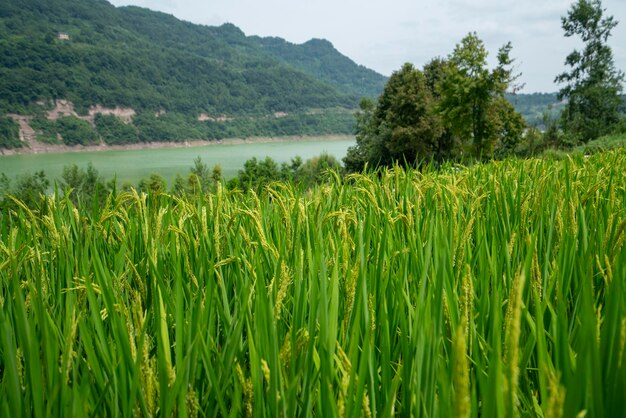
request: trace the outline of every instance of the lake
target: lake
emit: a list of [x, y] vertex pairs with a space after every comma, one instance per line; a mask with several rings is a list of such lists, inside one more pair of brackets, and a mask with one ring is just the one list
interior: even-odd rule
[[0, 156], [0, 173], [4, 173], [12, 179], [17, 175], [43, 170], [49, 179], [59, 179], [64, 166], [74, 164], [85, 168], [90, 161], [106, 180], [117, 176], [118, 184], [129, 182], [136, 185], [141, 178], [157, 173], [165, 178], [169, 187], [177, 173], [185, 175], [193, 165], [193, 160], [199, 156], [211, 168], [217, 164], [222, 166], [224, 178], [233, 178], [243, 166], [245, 161], [254, 157], [261, 159], [269, 156], [279, 163], [288, 162], [297, 155], [304, 160], [317, 156], [324, 152], [333, 155], [340, 161], [346, 154], [348, 148], [355, 144], [355, 140], [335, 140], [311, 139], [285, 142], [273, 142], [227, 143], [185, 148], [167, 148], [155, 149], [75, 152], [14, 155], [10, 156]]

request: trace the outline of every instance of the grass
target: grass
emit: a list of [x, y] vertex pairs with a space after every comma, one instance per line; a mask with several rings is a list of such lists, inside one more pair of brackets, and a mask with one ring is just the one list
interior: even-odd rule
[[543, 157], [551, 159], [562, 159], [567, 158], [568, 155], [589, 155], [626, 147], [626, 133], [613, 133], [615, 134], [606, 135], [596, 139], [569, 149], [554, 149], [550, 148], [543, 151], [541, 155]]
[[626, 146], [626, 133], [614, 133], [616, 134], [607, 135], [599, 138], [595, 140], [589, 141], [587, 144], [581, 145], [575, 148], [575, 151], [581, 152], [585, 154], [590, 154], [609, 150]]
[[197, 201], [126, 193], [111, 197], [104, 207], [74, 207], [69, 198], [47, 198], [38, 211], [23, 208], [0, 219], [0, 416], [121, 416], [237, 417], [242, 416], [441, 417], [582, 417], [625, 416], [626, 266], [626, 150], [616, 150], [584, 158], [575, 156], [560, 160], [507, 161], [471, 167], [460, 171], [419, 172], [397, 169], [339, 179], [307, 192], [276, 183], [259, 196], [222, 190]]

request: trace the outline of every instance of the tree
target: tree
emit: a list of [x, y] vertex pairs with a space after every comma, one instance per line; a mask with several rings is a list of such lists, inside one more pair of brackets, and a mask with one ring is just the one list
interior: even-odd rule
[[11, 149], [12, 148], [18, 148], [23, 146], [19, 136], [19, 125], [12, 119], [8, 117], [0, 117], [0, 149], [5, 148]]
[[[511, 44], [507, 43], [498, 51], [498, 65], [491, 72], [487, 67], [487, 52], [483, 42], [478, 37], [476, 33], [470, 33], [457, 45], [449, 58], [444, 77], [439, 84], [441, 99], [439, 106], [446, 128], [461, 141], [466, 142], [470, 139], [476, 159], [491, 156], [493, 149], [502, 138], [498, 129], [503, 123], [501, 117], [514, 112], [508, 102], [501, 99], [519, 76], [514, 74], [511, 66], [513, 61], [510, 57]], [[516, 129], [510, 129], [506, 132], [521, 132], [521, 127], [517, 126]], [[509, 137], [507, 142], [519, 140], [519, 138]], [[509, 118], [509, 122], [515, 122], [513, 118]]]
[[384, 163], [405, 161], [410, 164], [418, 163], [422, 160], [427, 160], [431, 159], [436, 149], [436, 139], [441, 135], [443, 128], [439, 117], [434, 110], [434, 102], [432, 93], [427, 87], [424, 73], [409, 64], [405, 64], [401, 70], [391, 77], [381, 97], [376, 114], [377, 119], [381, 122], [379, 131], [383, 137], [386, 154], [383, 159]]
[[329, 171], [339, 171], [341, 168], [339, 161], [333, 156], [327, 153], [322, 153], [321, 155], [312, 158], [306, 161], [299, 169], [299, 183], [303, 184], [306, 187], [312, 187], [316, 184], [321, 183], [327, 179]]
[[99, 203], [103, 203], [108, 191], [103, 178], [99, 174], [98, 170], [90, 163], [88, 163], [86, 171], [75, 164], [68, 165], [63, 167], [62, 178], [60, 185], [62, 189], [65, 193], [71, 193], [70, 198], [76, 206], [80, 202], [84, 204], [89, 204], [93, 202], [94, 197], [98, 196]]
[[603, 17], [605, 11], [600, 0], [578, 0], [569, 10], [566, 16], [562, 18], [562, 26], [566, 37], [579, 36], [584, 44], [583, 51], [574, 50], [566, 57], [565, 64], [571, 69], [555, 77], [555, 82], [566, 84], [559, 92], [559, 99], [568, 99], [568, 103], [562, 115], [562, 126], [566, 132], [585, 142], [610, 132], [620, 119], [622, 83], [624, 79], [624, 73], [615, 68], [612, 51], [607, 42], [612, 30], [618, 23], [612, 16]]
[[177, 173], [174, 180], [174, 183], [172, 187], [172, 194], [179, 196], [184, 196], [187, 192], [187, 183], [183, 177], [180, 173]]
[[154, 197], [166, 193], [166, 184], [165, 180], [162, 176], [157, 173], [152, 173], [149, 178], [142, 178], [138, 184], [138, 188], [140, 192], [144, 192]]
[[17, 177], [14, 186], [10, 180], [4, 173], [0, 177], [0, 212], [8, 212], [9, 209], [17, 209], [16, 204], [8, 196], [12, 196], [23, 203], [29, 208], [34, 209], [40, 207], [43, 198], [50, 184], [43, 170], [30, 174], [24, 174]]
[[56, 122], [56, 126], [65, 144], [70, 146], [77, 145], [84, 145], [93, 144], [98, 142], [98, 138], [95, 131], [89, 123], [74, 116], [65, 116], [60, 118]]
[[218, 183], [222, 182], [223, 176], [223, 170], [220, 164], [216, 164], [213, 168], [211, 174], [211, 180], [213, 184], [214, 187], [216, 187]]
[[370, 100], [363, 100], [360, 105], [361, 110], [357, 115], [357, 145], [349, 150], [344, 160], [347, 171], [357, 171], [362, 169], [366, 163], [372, 166], [385, 165], [389, 166], [395, 163], [417, 165], [424, 160], [431, 160], [436, 156], [439, 145], [438, 141], [444, 131], [441, 119], [437, 113], [433, 93], [429, 87], [424, 73], [407, 62], [399, 71], [394, 72], [388, 81], [382, 94], [375, 105]]
[[244, 163], [244, 168], [238, 172], [239, 186], [248, 189], [258, 190], [265, 185], [273, 181], [282, 180], [278, 164], [270, 157], [266, 157], [265, 159], [259, 161], [255, 156]]
[[210, 192], [212, 179], [210, 170], [207, 164], [203, 162], [199, 155], [194, 161], [194, 166], [190, 169], [190, 173], [188, 178], [189, 188], [189, 193], [194, 194], [205, 194]]
[[355, 135], [356, 137], [356, 145], [349, 148], [345, 157], [343, 158], [344, 166], [348, 172], [362, 172], [371, 154], [368, 148], [376, 134], [376, 124], [374, 118], [374, 112], [376, 108], [376, 102], [368, 98], [363, 98], [359, 105], [359, 111], [355, 113], [356, 123]]
[[467, 144], [473, 149], [472, 154], [479, 158], [492, 156], [494, 152], [501, 157], [513, 151], [521, 139], [525, 124], [522, 117], [505, 98], [505, 94], [517, 77], [511, 68], [513, 61], [510, 57], [511, 44], [507, 43], [499, 50], [497, 67], [490, 71], [487, 67], [487, 52], [482, 41], [474, 33], [470, 33], [457, 46], [447, 60], [436, 58], [424, 66], [422, 72], [407, 63], [398, 71], [393, 73], [377, 103], [366, 100], [362, 101], [357, 115], [356, 146], [350, 148], [343, 161], [348, 172], [361, 171], [367, 164], [373, 166], [403, 163], [418, 165], [424, 161], [440, 162], [462, 158]]

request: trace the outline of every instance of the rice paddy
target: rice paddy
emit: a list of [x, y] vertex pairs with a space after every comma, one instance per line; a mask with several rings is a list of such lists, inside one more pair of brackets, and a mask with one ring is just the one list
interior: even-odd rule
[[396, 169], [342, 178], [332, 173], [327, 183], [310, 191], [275, 183], [258, 194], [219, 190], [199, 199], [121, 193], [110, 197], [104, 206], [74, 207], [70, 198], [47, 197], [37, 210], [22, 207], [0, 217], [0, 416], [131, 417], [297, 417], [583, 417], [626, 416], [626, 286], [626, 150], [561, 160], [510, 160], [465, 168], [418, 171]]

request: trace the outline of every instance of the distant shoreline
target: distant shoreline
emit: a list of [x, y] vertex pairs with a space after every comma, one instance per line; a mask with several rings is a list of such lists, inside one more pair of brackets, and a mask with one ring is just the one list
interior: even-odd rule
[[201, 147], [210, 145], [231, 144], [261, 143], [280, 142], [290, 142], [309, 141], [317, 139], [324, 142], [329, 141], [340, 141], [354, 139], [354, 135], [341, 135], [310, 135], [288, 136], [266, 137], [232, 138], [220, 140], [191, 140], [179, 142], [148, 142], [118, 145], [108, 145], [104, 144], [92, 145], [81, 145], [71, 146], [60, 144], [54, 144], [38, 143], [36, 148], [25, 146], [21, 148], [13, 149], [0, 149], [0, 156], [58, 153], [83, 152], [116, 151], [151, 149], [180, 148], [186, 148]]

